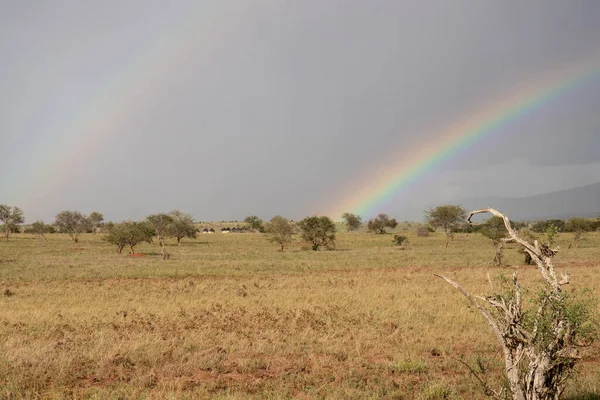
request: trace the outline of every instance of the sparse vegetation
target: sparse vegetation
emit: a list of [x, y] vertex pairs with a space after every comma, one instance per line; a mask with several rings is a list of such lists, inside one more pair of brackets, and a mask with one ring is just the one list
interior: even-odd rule
[[577, 248], [584, 232], [591, 230], [591, 223], [587, 219], [579, 217], [574, 217], [567, 221], [565, 228], [565, 231], [573, 233], [574, 244]]
[[63, 211], [56, 215], [54, 225], [63, 233], [67, 233], [75, 243], [78, 243], [80, 235], [91, 230], [89, 220], [87, 216], [78, 211]]
[[375, 218], [368, 221], [367, 225], [367, 229], [371, 232], [378, 234], [386, 234], [386, 228], [394, 229], [398, 224], [395, 218], [391, 220], [387, 214], [381, 213]]
[[481, 227], [479, 232], [491, 240], [494, 246], [495, 251], [494, 264], [499, 267], [502, 266], [502, 250], [505, 244], [505, 240], [507, 237], [506, 229], [502, 218], [494, 216], [487, 220]]
[[92, 233], [96, 233], [98, 229], [102, 227], [104, 220], [104, 215], [98, 212], [92, 212], [88, 217], [88, 218], [92, 232]]
[[34, 221], [31, 225], [29, 229], [29, 233], [32, 233], [40, 235], [41, 237], [45, 239], [45, 234], [50, 233], [53, 231], [53, 227], [44, 223], [43, 221], [39, 220], [38, 221]]
[[[172, 260], [164, 263], [156, 245], [140, 241], [135, 247], [136, 257], [116, 253], [117, 246], [102, 240], [105, 234], [82, 234], [76, 246], [67, 234], [49, 234], [47, 241], [37, 240], [37, 234], [15, 233], [8, 242], [0, 241], [0, 318], [0, 398], [232, 398], [423, 399], [428, 398], [483, 399], [478, 381], [453, 355], [461, 355], [494, 389], [503, 386], [504, 361], [484, 319], [466, 308], [462, 296], [448, 296], [445, 282], [431, 280], [432, 272], [444, 274], [479, 294], [490, 290], [485, 275], [496, 276], [501, 271], [490, 265], [490, 240], [478, 234], [462, 234], [446, 251], [439, 251], [446, 239], [441, 232], [418, 238], [414, 228], [402, 233], [411, 243], [403, 252], [390, 245], [393, 236], [336, 232], [336, 252], [299, 251], [307, 244], [298, 240], [287, 244], [282, 254], [261, 235], [207, 235], [183, 241]], [[599, 288], [600, 232], [589, 232], [584, 245], [556, 254], [556, 265], [561, 269], [567, 266], [573, 273], [573, 282], [563, 291], [579, 298], [586, 288]], [[576, 378], [568, 384], [563, 396], [565, 400], [593, 399], [599, 395], [600, 344], [594, 342], [581, 349]], [[525, 266], [515, 244], [504, 248], [504, 266], [518, 272], [520, 281], [537, 295], [535, 268]], [[565, 249], [572, 240], [572, 233], [558, 233], [555, 244]], [[176, 238], [166, 236], [166, 249], [175, 248]], [[479, 355], [485, 354], [484, 368], [479, 368]]]
[[564, 286], [570, 283], [570, 276], [567, 271], [559, 278], [555, 270], [553, 259], [558, 251], [543, 244], [524, 241], [513, 229], [508, 218], [499, 211], [489, 208], [471, 212], [467, 221], [475, 214], [490, 213], [503, 221], [508, 235], [514, 242], [523, 247], [535, 262], [542, 279], [542, 288], [537, 296], [527, 297], [527, 291], [521, 288], [517, 271], [513, 274], [511, 283], [501, 280], [499, 289], [494, 289], [491, 281], [493, 294], [486, 296], [473, 296], [459, 284], [442, 275], [438, 275], [464, 295], [468, 300], [484, 317], [501, 347], [506, 368], [504, 374], [509, 386], [495, 390], [482, 379], [478, 378], [484, 387], [485, 394], [495, 399], [503, 399], [507, 393], [512, 400], [548, 400], [559, 399], [566, 386], [567, 380], [580, 357], [579, 347], [592, 343], [596, 338], [598, 332], [596, 319], [593, 313], [595, 307], [575, 299], [564, 291]]
[[346, 225], [346, 228], [348, 232], [353, 231], [355, 231], [359, 229], [362, 223], [362, 218], [358, 215], [351, 213], [347, 212], [342, 215], [342, 219], [343, 219]]
[[182, 211], [174, 210], [169, 213], [169, 215], [171, 218], [171, 222], [167, 226], [167, 232], [169, 236], [175, 237], [178, 245], [180, 245], [182, 239], [186, 237], [191, 239], [195, 239], [197, 231], [193, 217], [189, 214], [182, 213]]
[[466, 219], [466, 211], [462, 206], [456, 205], [443, 205], [433, 208], [431, 208], [425, 212], [425, 218], [427, 223], [433, 228], [442, 228], [447, 236], [446, 247], [448, 247], [449, 242], [453, 237], [454, 230]]
[[263, 233], [264, 231], [264, 221], [257, 216], [253, 215], [254, 216], [249, 216], [245, 218], [244, 222], [248, 225], [250, 229], [254, 231]]
[[173, 221], [173, 217], [171, 215], [164, 213], [154, 214], [147, 217], [146, 219], [153, 227], [159, 243], [162, 248], [164, 239], [169, 235], [169, 228]]
[[408, 243], [408, 237], [396, 234], [395, 234], [393, 238], [393, 243], [394, 245], [403, 247], [407, 245]]
[[304, 219], [298, 223], [303, 240], [310, 242], [312, 246], [312, 250], [317, 251], [320, 247], [324, 247], [329, 250], [335, 247], [336, 233], [335, 224], [329, 217], [323, 216], [322, 217], [312, 216]]
[[12, 232], [17, 232], [19, 225], [25, 222], [25, 219], [22, 211], [20, 208], [13, 206], [9, 206], [4, 204], [0, 204], [0, 222], [2, 222], [2, 226], [5, 238], [7, 241], [9, 238], [9, 234]]
[[151, 242], [152, 238], [155, 234], [155, 230], [150, 223], [146, 222], [125, 221], [120, 223], [110, 225], [108, 234], [105, 239], [108, 242], [117, 246], [117, 253], [121, 253], [125, 245], [129, 245], [131, 255], [136, 253], [134, 249], [136, 245], [142, 242]]
[[279, 244], [281, 252], [283, 252], [285, 246], [292, 242], [292, 236], [294, 233], [294, 228], [292, 224], [285, 218], [281, 216], [274, 216], [266, 226], [265, 229], [268, 238], [271, 242]]

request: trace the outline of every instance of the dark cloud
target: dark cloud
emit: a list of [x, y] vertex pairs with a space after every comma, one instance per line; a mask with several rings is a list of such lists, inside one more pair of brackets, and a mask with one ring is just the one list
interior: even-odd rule
[[[251, 213], [267, 217], [279, 213], [295, 218], [322, 210], [363, 179], [376, 174], [381, 166], [409, 156], [419, 147], [435, 141], [446, 130], [523, 85], [582, 60], [592, 60], [600, 50], [600, 3], [593, 1], [418, 2], [398, 1], [313, 1], [241, 3], [227, 0], [213, 3], [142, 1], [88, 3], [66, 1], [42, 2], [34, 8], [20, 2], [5, 7], [0, 19], [0, 129], [4, 156], [0, 158], [1, 202], [13, 201], [24, 207], [31, 218], [50, 218], [61, 208], [98, 209], [113, 219], [142, 217], [146, 213], [180, 207], [202, 219], [240, 219]], [[599, 78], [592, 78], [494, 132], [422, 178], [417, 186], [388, 203], [389, 211], [407, 218], [417, 216], [402, 204], [418, 207], [424, 195], [432, 202], [450, 199], [468, 192], [468, 197], [498, 195], [495, 191], [524, 192], [530, 189], [513, 179], [496, 179], [500, 169], [524, 169], [529, 177], [548, 172], [561, 175], [566, 188], [571, 182], [592, 183], [600, 158]], [[95, 136], [107, 137], [82, 154], [72, 143], [75, 137]], [[54, 151], [66, 167], [58, 170], [55, 162], [37, 166], [44, 151]], [[34, 188], [40, 167], [48, 177], [43, 190]], [[539, 191], [556, 189], [554, 183], [540, 179]], [[67, 139], [59, 148], [48, 144]], [[472, 186], [472, 181], [496, 183]]]

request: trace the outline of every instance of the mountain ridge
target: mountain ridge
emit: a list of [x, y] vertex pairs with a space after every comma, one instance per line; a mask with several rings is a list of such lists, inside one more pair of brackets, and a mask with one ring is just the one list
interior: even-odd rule
[[468, 210], [480, 208], [492, 207], [506, 214], [511, 220], [520, 220], [567, 219], [575, 216], [588, 217], [600, 216], [600, 182], [592, 184], [535, 195], [516, 198], [493, 196], [478, 198], [467, 198], [458, 202]]

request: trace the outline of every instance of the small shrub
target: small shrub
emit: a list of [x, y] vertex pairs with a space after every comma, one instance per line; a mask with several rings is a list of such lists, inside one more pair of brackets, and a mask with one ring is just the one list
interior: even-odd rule
[[375, 219], [368, 220], [367, 227], [368, 231], [378, 234], [383, 234], [387, 233], [386, 230], [387, 227], [394, 229], [396, 228], [398, 224], [395, 218], [391, 220], [388, 215], [383, 213], [378, 215]]
[[426, 362], [419, 360], [400, 360], [390, 366], [391, 373], [421, 374], [426, 373], [428, 369]]
[[443, 385], [439, 384], [433, 384], [426, 389], [423, 393], [422, 399], [427, 400], [448, 400], [453, 398], [453, 391], [447, 387]]
[[552, 245], [554, 242], [555, 237], [556, 237], [559, 231], [557, 227], [554, 223], [550, 223], [547, 227], [545, 231], [546, 243], [547, 241], [548, 245]]
[[403, 247], [408, 244], [408, 237], [396, 234], [395, 234], [392, 241], [394, 245]]

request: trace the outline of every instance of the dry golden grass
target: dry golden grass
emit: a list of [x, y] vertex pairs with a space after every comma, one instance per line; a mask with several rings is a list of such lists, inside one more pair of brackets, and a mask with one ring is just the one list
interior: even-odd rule
[[[216, 234], [168, 247], [174, 258], [162, 262], [157, 246], [141, 245], [136, 249], [146, 256], [115, 255], [115, 249], [101, 240], [102, 235], [86, 235], [77, 245], [63, 235], [49, 235], [47, 241], [29, 235], [14, 235], [8, 243], [0, 241], [0, 398], [209, 398], [460, 399], [483, 399], [481, 388], [456, 357], [485, 370], [492, 383], [498, 384], [502, 366], [498, 348], [485, 322], [457, 292], [431, 274], [443, 272], [479, 294], [488, 290], [486, 275], [499, 276], [500, 270], [492, 267], [493, 248], [487, 240], [477, 235], [459, 235], [446, 250], [442, 234], [420, 239], [408, 232], [410, 243], [406, 250], [393, 247], [391, 235], [340, 233], [337, 251], [301, 251], [303, 243], [295, 243], [284, 254], [258, 234]], [[588, 235], [577, 248], [567, 249], [571, 236], [564, 234], [558, 239], [563, 251], [557, 257], [557, 266], [572, 273], [571, 291], [600, 288], [600, 234]], [[598, 399], [600, 395], [600, 345], [585, 349], [579, 372], [569, 387], [569, 399]], [[525, 283], [537, 278], [534, 267], [521, 265], [522, 256], [513, 247], [506, 250], [507, 275], [518, 269]]]

